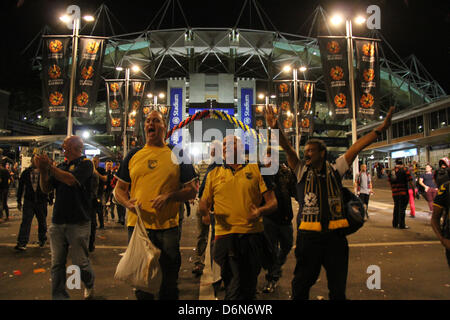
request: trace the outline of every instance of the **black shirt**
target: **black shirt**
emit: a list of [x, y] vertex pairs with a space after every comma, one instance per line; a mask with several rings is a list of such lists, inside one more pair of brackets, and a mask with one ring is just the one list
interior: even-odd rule
[[[106, 182], [104, 182], [99, 176], [99, 179], [97, 195], [100, 199], [103, 194], [104, 190], [104, 185], [105, 187]], [[98, 173], [102, 176], [104, 176], [106, 175], [106, 171], [105, 169], [101, 167], [97, 167], [96, 169]]]
[[[17, 192], [17, 202], [21, 202], [22, 197], [24, 194], [24, 200], [31, 201], [35, 203], [44, 203], [48, 202], [48, 195], [42, 192], [40, 188], [39, 180], [37, 180], [36, 192], [33, 187], [31, 176], [33, 169], [34, 168], [30, 167], [23, 171], [23, 172], [20, 176], [19, 180], [19, 184]], [[39, 173], [38, 176], [39, 178]]]
[[91, 179], [93, 172], [93, 163], [83, 156], [68, 163], [64, 162], [57, 167], [62, 170], [67, 171], [74, 175], [79, 183], [73, 186], [69, 186], [64, 183], [57, 180], [53, 177], [50, 178], [50, 183], [56, 190], [55, 200], [53, 213], [52, 222], [56, 224], [76, 224], [88, 221], [90, 221], [90, 209], [91, 203], [90, 199], [91, 185]]
[[10, 175], [9, 171], [5, 168], [0, 168], [0, 189], [8, 189], [9, 187], [9, 183]]
[[275, 175], [262, 175], [263, 178], [266, 185], [269, 190], [273, 190], [278, 203], [277, 211], [263, 216], [264, 219], [270, 219], [274, 222], [281, 225], [290, 224], [293, 217], [293, 213], [291, 197], [295, 197], [296, 180], [295, 176], [291, 170], [287, 166], [281, 165], [278, 171]]

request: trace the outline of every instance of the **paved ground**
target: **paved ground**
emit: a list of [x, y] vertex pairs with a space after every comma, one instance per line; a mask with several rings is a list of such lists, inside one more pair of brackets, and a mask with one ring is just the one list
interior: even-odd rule
[[[437, 240], [430, 225], [426, 202], [422, 199], [416, 202], [416, 219], [407, 217], [407, 224], [412, 228], [405, 230], [392, 229], [391, 225], [393, 204], [390, 192], [385, 181], [376, 181], [375, 186], [375, 195], [371, 197], [369, 208], [370, 218], [362, 229], [348, 238], [350, 245], [349, 273], [347, 284], [347, 297], [353, 300], [450, 300], [450, 270], [446, 262], [443, 248]], [[15, 198], [10, 197], [11, 221], [0, 223], [0, 300], [50, 300], [50, 252], [48, 244], [42, 249], [32, 242], [37, 241], [37, 223], [34, 219], [28, 249], [24, 252], [17, 252], [13, 249], [15, 245], [21, 217], [15, 206]], [[100, 300], [134, 300], [135, 298], [130, 287], [113, 279], [116, 266], [126, 248], [127, 238], [126, 229], [115, 222], [107, 221], [105, 230], [97, 230], [97, 248], [90, 256], [96, 275], [96, 298]], [[195, 214], [184, 219], [181, 245], [182, 263], [179, 278], [180, 300], [213, 300], [209, 284], [200, 286], [201, 278], [194, 276], [191, 272], [193, 266], [191, 261], [196, 241]], [[284, 274], [275, 292], [271, 294], [258, 293], [258, 300], [286, 300], [290, 298], [290, 284], [295, 264], [295, 258], [292, 250], [284, 267]], [[311, 291], [311, 299], [328, 299], [326, 275], [323, 269], [319, 279]], [[368, 289], [367, 282], [372, 273], [367, 273], [368, 266], [378, 265], [381, 276], [380, 289]], [[82, 290], [70, 290], [72, 299], [82, 299]], [[265, 273], [260, 273], [258, 286], [262, 287]], [[219, 298], [223, 297], [223, 293], [219, 293]]]

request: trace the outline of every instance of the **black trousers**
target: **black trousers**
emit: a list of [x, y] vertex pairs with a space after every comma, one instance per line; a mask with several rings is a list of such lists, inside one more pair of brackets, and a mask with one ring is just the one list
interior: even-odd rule
[[407, 206], [409, 202], [409, 196], [407, 195], [399, 195], [397, 196], [393, 196], [394, 202], [393, 220], [392, 223], [394, 228], [404, 228], [405, 226], [405, 213]]
[[18, 245], [22, 246], [26, 246], [28, 244], [33, 217], [36, 216], [38, 223], [38, 236], [39, 242], [46, 242], [47, 238], [46, 234], [47, 232], [47, 224], [46, 220], [47, 216], [47, 202], [39, 203], [27, 200], [25, 198], [22, 210], [22, 220], [17, 241]]
[[292, 300], [305, 300], [309, 299], [310, 288], [315, 284], [320, 274], [321, 266], [325, 268], [327, 277], [330, 300], [345, 300], [346, 283], [348, 270], [349, 249], [346, 237], [338, 231], [323, 233], [307, 233], [300, 231], [297, 234], [297, 240], [295, 252], [296, 262], [296, 266], [294, 272], [294, 278], [292, 282]]
[[5, 211], [7, 220], [9, 217], [9, 210], [7, 202], [8, 198], [8, 194], [9, 190], [7, 189], [0, 189], [1, 204], [0, 211], [0, 218], [3, 218], [3, 211]]
[[213, 253], [214, 259], [221, 268], [221, 275], [225, 288], [225, 300], [253, 300], [256, 296], [257, 279], [261, 269], [262, 251], [264, 243], [263, 233], [253, 233], [251, 234], [232, 234], [221, 237], [215, 240]]

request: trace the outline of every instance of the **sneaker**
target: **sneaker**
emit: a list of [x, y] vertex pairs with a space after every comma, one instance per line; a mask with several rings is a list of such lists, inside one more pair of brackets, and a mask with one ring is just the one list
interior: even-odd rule
[[92, 300], [94, 296], [94, 287], [90, 288], [85, 288], [84, 291], [84, 299], [87, 300]]
[[274, 292], [274, 291], [277, 286], [277, 282], [273, 280], [269, 281], [266, 281], [266, 282], [263, 288], [263, 292], [266, 293], [270, 293]]
[[42, 248], [45, 246], [46, 241], [39, 241], [39, 247]]
[[192, 273], [196, 275], [197, 276], [201, 276], [203, 273], [203, 266], [199, 264], [196, 264], [192, 271]]
[[24, 251], [26, 250], [26, 246], [22, 245], [16, 245], [14, 248], [15, 250], [20, 251]]

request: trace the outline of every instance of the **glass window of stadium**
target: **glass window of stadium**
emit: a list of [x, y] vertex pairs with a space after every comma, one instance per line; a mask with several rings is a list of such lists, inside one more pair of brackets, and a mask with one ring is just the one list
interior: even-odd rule
[[440, 110], [439, 111], [439, 128], [443, 128], [447, 126], [447, 120], [446, 109], [442, 109]]
[[416, 134], [418, 132], [417, 123], [417, 118], [415, 117], [410, 119], [410, 124], [411, 134]]
[[438, 129], [439, 127], [438, 111], [435, 111], [431, 113], [430, 118], [430, 129], [433, 130]]
[[420, 116], [416, 118], [417, 120], [417, 124], [418, 132], [421, 133], [424, 131], [423, 124], [423, 116]]

